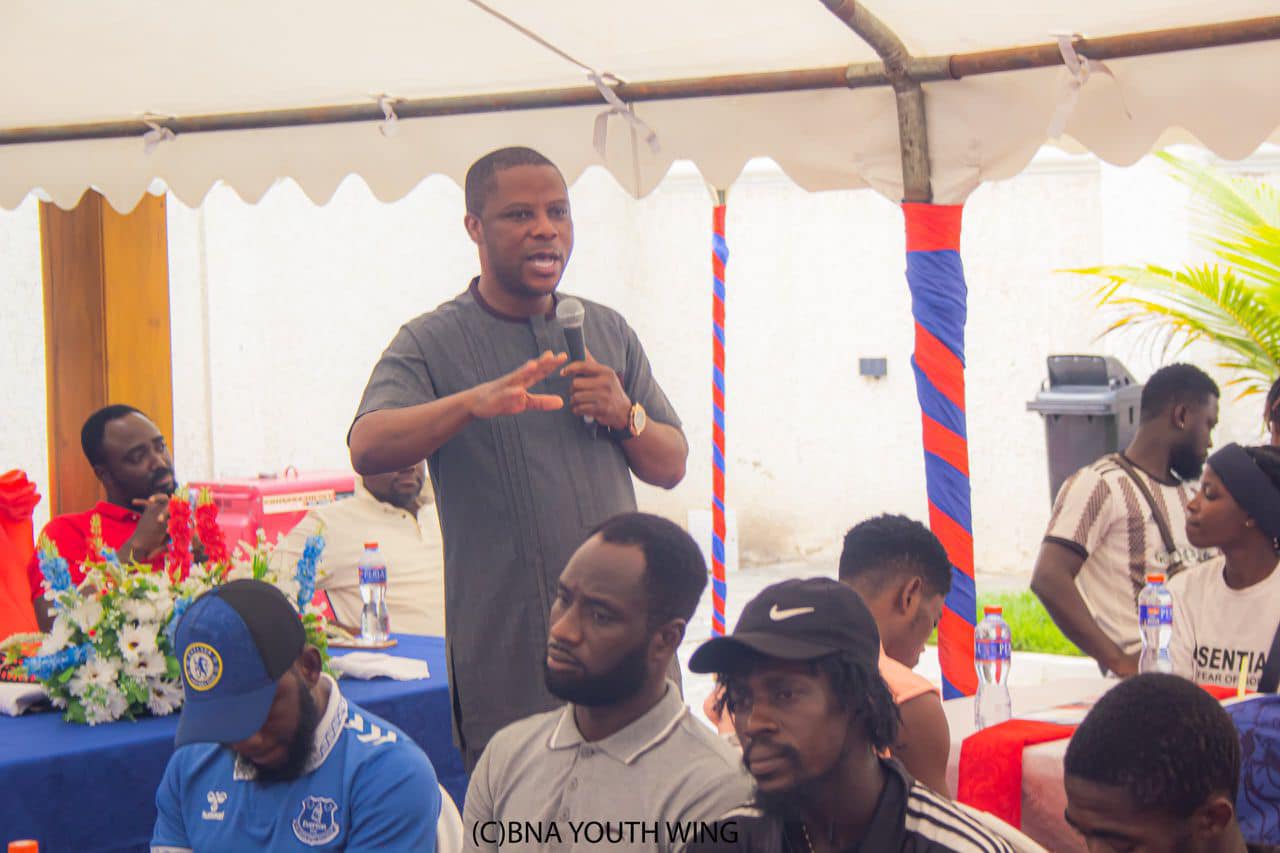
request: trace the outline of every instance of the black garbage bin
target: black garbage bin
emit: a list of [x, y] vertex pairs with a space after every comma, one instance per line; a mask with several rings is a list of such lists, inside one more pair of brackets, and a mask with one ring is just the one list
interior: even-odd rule
[[1105, 455], [1127, 447], [1138, 425], [1142, 387], [1118, 360], [1109, 356], [1075, 355], [1052, 355], [1047, 358], [1048, 377], [1034, 400], [1027, 403], [1027, 409], [1043, 415], [1045, 426], [1051, 503], [1066, 479], [1077, 470]]

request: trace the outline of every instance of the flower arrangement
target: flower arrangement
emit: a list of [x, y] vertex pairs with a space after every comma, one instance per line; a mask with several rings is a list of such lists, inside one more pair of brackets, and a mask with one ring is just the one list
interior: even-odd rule
[[[229, 551], [217, 522], [217, 508], [206, 490], [192, 502], [185, 488], [174, 495], [169, 505], [169, 543], [163, 570], [135, 563], [122, 564], [114, 552], [102, 544], [99, 518], [93, 518], [91, 552], [83, 565], [85, 576], [79, 586], [73, 585], [67, 562], [48, 539], [41, 537], [38, 560], [44, 579], [44, 598], [52, 604], [55, 617], [49, 633], [14, 635], [0, 646], [5, 659], [39, 681], [68, 721], [93, 724], [146, 714], [163, 715], [176, 711], [184, 701], [179, 662], [175, 655], [173, 632], [182, 613], [199, 595], [229, 580], [249, 577], [269, 582], [281, 589], [298, 610], [310, 643], [318, 647], [327, 666], [328, 657], [324, 618], [309, 606], [316, 582], [316, 567], [325, 542], [321, 534], [309, 538], [293, 577], [282, 577], [270, 568], [265, 534], [259, 531], [255, 548]], [[196, 536], [203, 550], [204, 562], [194, 562], [193, 545]]]

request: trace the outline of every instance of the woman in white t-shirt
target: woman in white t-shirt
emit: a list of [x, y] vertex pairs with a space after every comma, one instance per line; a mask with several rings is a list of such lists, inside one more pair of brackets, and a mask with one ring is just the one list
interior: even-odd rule
[[1168, 585], [1174, 599], [1172, 657], [1175, 672], [1198, 683], [1236, 687], [1242, 668], [1247, 674], [1247, 688], [1256, 689], [1280, 622], [1280, 480], [1280, 448], [1265, 446], [1245, 448], [1232, 443], [1213, 454], [1207, 461], [1200, 489], [1188, 507], [1187, 536], [1192, 546], [1219, 548], [1222, 556], [1173, 578]]

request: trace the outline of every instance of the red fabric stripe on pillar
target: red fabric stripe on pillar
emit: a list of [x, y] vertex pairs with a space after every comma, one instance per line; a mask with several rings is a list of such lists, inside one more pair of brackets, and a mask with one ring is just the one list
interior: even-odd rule
[[914, 358], [917, 364], [940, 393], [961, 411], [965, 411], [964, 380], [964, 366], [957, 356], [922, 325], [917, 322], [916, 327]]
[[924, 450], [937, 456], [968, 477], [970, 473], [968, 461], [967, 444], [964, 438], [926, 415], [922, 415], [923, 427], [923, 442]]
[[939, 649], [940, 658], [947, 659], [953, 656], [957, 662], [964, 661], [966, 665], [962, 667], [944, 667], [944, 671], [954, 687], [966, 695], [974, 695], [977, 689], [977, 674], [972, 664], [974, 643], [974, 627], [949, 609], [944, 609], [938, 625]]
[[930, 502], [929, 506], [930, 528], [942, 544], [954, 566], [970, 577], [974, 577], [975, 568], [973, 560], [973, 537], [957, 523]]
[[906, 248], [908, 252], [948, 250], [959, 251], [963, 205], [938, 205], [919, 203], [903, 203], [906, 231]]

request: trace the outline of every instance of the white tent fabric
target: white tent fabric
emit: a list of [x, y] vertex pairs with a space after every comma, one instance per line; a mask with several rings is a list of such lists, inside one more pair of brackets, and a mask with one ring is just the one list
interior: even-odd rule
[[[8, 0], [0, 25], [0, 130], [77, 123], [373, 102], [378, 94], [416, 98], [588, 85], [585, 72], [465, 0], [372, 0], [360, 4], [327, 0], [139, 0], [86, 4], [77, 0]], [[531, 144], [558, 162], [570, 181], [588, 166], [604, 162], [625, 188], [639, 196], [655, 188], [674, 159], [692, 159], [712, 185], [727, 187], [750, 158], [770, 156], [799, 184], [813, 190], [870, 186], [896, 200], [902, 194], [896, 116], [891, 91], [878, 87], [640, 103], [635, 111], [657, 135], [661, 149], [654, 155], [618, 116], [609, 120], [607, 154], [602, 159], [591, 142], [602, 105], [406, 120], [385, 136], [379, 122], [181, 135], [146, 152], [141, 122], [137, 138], [0, 145], [0, 206], [14, 208], [34, 189], [67, 208], [88, 188], [97, 188], [119, 210], [129, 210], [157, 177], [186, 204], [195, 205], [219, 179], [256, 202], [279, 178], [292, 177], [315, 202], [326, 202], [346, 175], [359, 174], [381, 200], [394, 201], [434, 172], [460, 179], [478, 154], [507, 144]], [[817, 0], [653, 0], [627, 4], [591, 0], [488, 0], [490, 4], [589, 66], [631, 82], [842, 65], [876, 60], [873, 52]], [[1171, 142], [1198, 142], [1224, 158], [1242, 158], [1267, 140], [1280, 141], [1279, 43], [1271, 42], [1110, 61], [1113, 78], [1095, 73], [1083, 87], [1058, 144], [1122, 165]], [[935, 0], [871, 0], [866, 5], [897, 33], [916, 57], [1051, 42], [1053, 32], [1077, 32], [1093, 37], [1276, 15], [1276, 0], [1059, 0], [940, 3]], [[935, 201], [960, 202], [981, 182], [1016, 175], [1042, 144], [1072, 77], [1059, 66], [925, 84]]]

